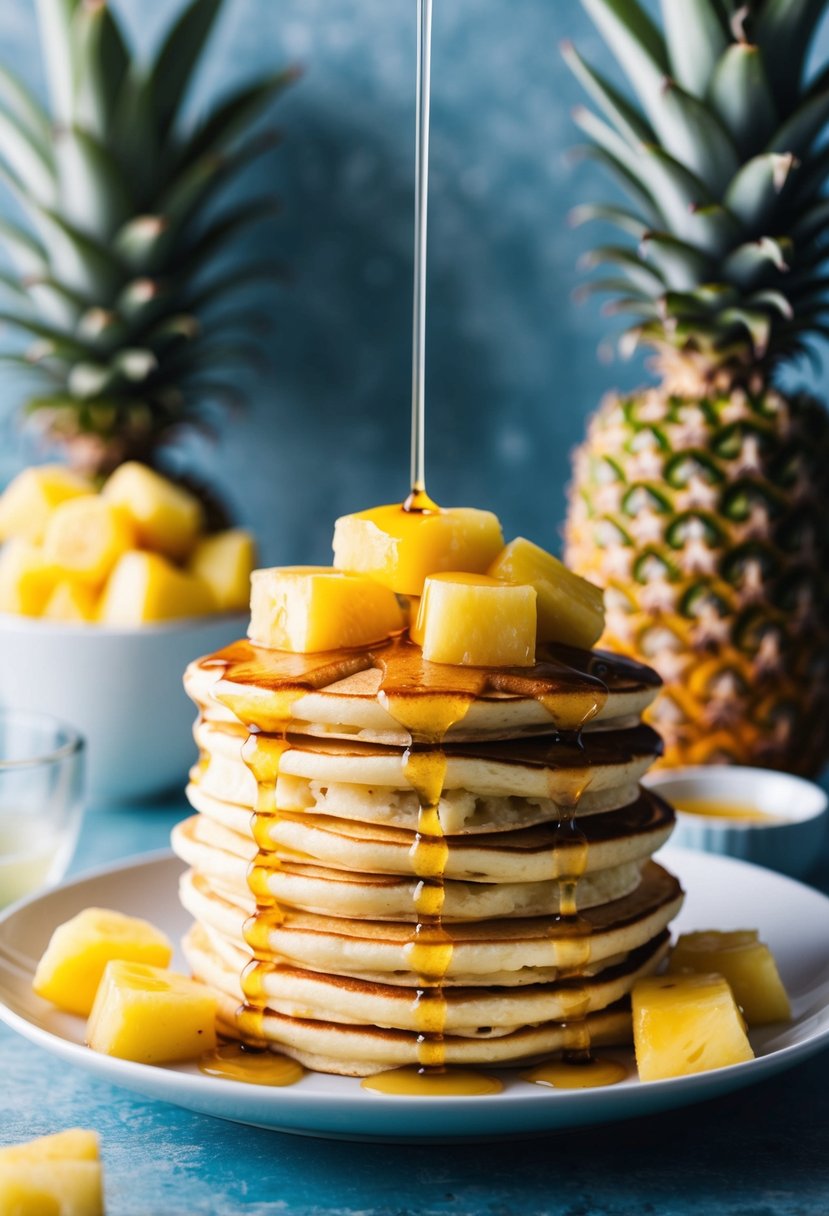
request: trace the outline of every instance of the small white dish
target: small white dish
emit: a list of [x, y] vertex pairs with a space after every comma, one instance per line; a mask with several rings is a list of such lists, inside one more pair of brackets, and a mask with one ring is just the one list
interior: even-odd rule
[[[827, 794], [821, 787], [805, 779], [772, 770], [739, 766], [691, 766], [682, 768], [657, 770], [646, 777], [644, 783], [664, 797], [677, 810], [677, 825], [670, 842], [677, 846], [732, 856], [793, 876], [806, 875], [817, 860], [824, 840], [827, 818]], [[757, 821], [745, 818], [683, 812], [684, 800], [727, 806], [749, 806], [758, 813]]]
[[[287, 1088], [273, 1088], [204, 1076], [192, 1063], [155, 1067], [107, 1057], [84, 1046], [84, 1020], [59, 1011], [33, 993], [31, 985], [36, 964], [55, 926], [91, 904], [150, 919], [178, 942], [191, 923], [176, 894], [183, 863], [167, 854], [126, 860], [17, 905], [0, 917], [0, 1021], [68, 1064], [145, 1097], [167, 1101], [200, 1113], [284, 1132], [346, 1139], [436, 1141], [529, 1136], [650, 1115], [724, 1095], [782, 1072], [829, 1046], [829, 898], [819, 892], [769, 871], [735, 861], [667, 847], [657, 859], [678, 876], [688, 895], [673, 925], [674, 933], [713, 928], [756, 928], [773, 951], [792, 1002], [793, 1021], [752, 1030], [751, 1039], [757, 1058], [719, 1070], [643, 1084], [637, 1080], [631, 1051], [601, 1052], [626, 1063], [631, 1072], [623, 1083], [602, 1089], [557, 1090], [523, 1081], [520, 1069], [498, 1070], [504, 1091], [479, 1097], [390, 1097], [362, 1089], [358, 1079], [312, 1072]], [[186, 962], [177, 954], [172, 966], [187, 971]]]
[[0, 615], [0, 705], [48, 713], [74, 726], [87, 742], [87, 789], [90, 804], [133, 801], [183, 786], [196, 753], [191, 727], [197, 711], [183, 690], [182, 677], [189, 661], [225, 646], [245, 633], [247, 615], [226, 613], [130, 629], [82, 624], [63, 624], [11, 615]]

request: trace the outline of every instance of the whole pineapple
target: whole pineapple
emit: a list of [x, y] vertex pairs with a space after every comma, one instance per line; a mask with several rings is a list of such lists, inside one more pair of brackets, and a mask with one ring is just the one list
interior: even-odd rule
[[567, 560], [577, 571], [606, 587], [607, 627], [602, 643], [642, 658], [657, 668], [667, 684], [652, 713], [670, 765], [731, 761], [815, 773], [826, 759], [829, 736], [829, 425], [823, 405], [804, 393], [784, 393], [777, 380], [783, 365], [806, 350], [810, 337], [828, 334], [826, 288], [829, 149], [821, 142], [829, 115], [829, 68], [806, 80], [807, 52], [828, 0], [661, 0], [661, 30], [635, 0], [581, 0], [630, 80], [634, 96], [624, 96], [567, 46], [565, 56], [603, 114], [577, 113], [594, 155], [611, 169], [632, 199], [632, 206], [587, 206], [576, 218], [604, 220], [622, 232], [622, 240], [595, 249], [592, 261], [612, 269], [590, 288], [609, 291], [633, 324], [623, 341], [653, 348], [659, 386], [605, 400], [576, 456], [566, 537]]
[[223, 0], [189, 0], [149, 63], [140, 63], [106, 0], [36, 0], [52, 112], [48, 112], [11, 71], [0, 66], [0, 172], [28, 223], [0, 222], [0, 241], [9, 252], [15, 272], [0, 275], [6, 301], [0, 320], [26, 335], [29, 344], [4, 356], [38, 375], [42, 386], [26, 407], [50, 438], [63, 445], [72, 464], [102, 474], [129, 458], [153, 463], [160, 448], [187, 425], [207, 426], [215, 404], [236, 399], [238, 366], [261, 353], [250, 336], [255, 327], [249, 311], [240, 307], [238, 292], [253, 280], [279, 272], [266, 258], [240, 260], [238, 238], [275, 211], [273, 197], [244, 198], [231, 207], [216, 206], [226, 185], [274, 142], [270, 133], [249, 133], [249, 124], [295, 75], [290, 69], [233, 89], [193, 124], [185, 124], [180, 111]]

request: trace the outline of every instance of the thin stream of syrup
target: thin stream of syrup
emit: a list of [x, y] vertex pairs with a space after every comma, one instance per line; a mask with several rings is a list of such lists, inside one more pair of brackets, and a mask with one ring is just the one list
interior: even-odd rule
[[425, 337], [426, 303], [429, 146], [430, 125], [432, 0], [418, 0], [417, 14], [418, 22], [417, 53], [416, 138], [413, 305], [412, 375], [411, 495], [406, 504], [407, 509], [423, 509], [418, 503], [418, 496], [426, 497], [425, 458]]

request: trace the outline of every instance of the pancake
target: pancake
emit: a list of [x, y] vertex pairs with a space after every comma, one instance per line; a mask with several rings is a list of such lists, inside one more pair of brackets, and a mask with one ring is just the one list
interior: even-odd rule
[[[680, 908], [682, 896], [677, 880], [652, 861], [645, 868], [639, 885], [631, 894], [581, 913], [577, 919], [554, 916], [448, 923], [444, 929], [452, 948], [443, 981], [447, 986], [460, 983], [488, 983], [497, 974], [499, 984], [521, 984], [552, 980], [637, 949], [661, 934]], [[270, 958], [324, 973], [385, 980], [407, 987], [420, 987], [423, 979], [411, 968], [414, 940], [412, 924], [316, 915], [282, 909], [281, 922], [270, 926], [266, 950]], [[180, 891], [183, 904], [200, 923], [213, 927], [239, 948], [246, 948], [243, 928], [251, 908], [235, 904], [233, 892], [219, 892], [200, 873], [183, 877]]]
[[[626, 730], [587, 734], [580, 741], [540, 739], [493, 744], [447, 745], [441, 809], [455, 815], [442, 825], [449, 832], [462, 814], [464, 823], [478, 816], [477, 830], [509, 829], [521, 822], [539, 822], [560, 817], [562, 806], [580, 815], [612, 810], [633, 801], [640, 779], [662, 751], [658, 735], [648, 727], [636, 726]], [[371, 806], [378, 821], [393, 819], [403, 826], [417, 827], [418, 799], [403, 775], [400, 749], [340, 741], [318, 744], [298, 736], [289, 736], [290, 746], [279, 755], [278, 799], [281, 810], [326, 803], [326, 813], [365, 818]], [[242, 754], [248, 731], [199, 722], [194, 733], [203, 758], [194, 781], [212, 797], [254, 808], [258, 785]], [[257, 746], [265, 753], [282, 741], [260, 735]], [[354, 786], [358, 786], [359, 816], [348, 814], [349, 799], [354, 797]], [[505, 803], [512, 814], [504, 816]], [[518, 799], [532, 802], [528, 808]]]
[[[416, 922], [415, 900], [418, 878], [392, 874], [366, 873], [288, 861], [283, 853], [281, 866], [267, 875], [267, 886], [279, 906], [338, 916]], [[253, 839], [228, 831], [202, 815], [183, 822], [174, 831], [172, 841], [177, 855], [209, 880], [244, 903], [249, 894], [248, 872], [257, 852]], [[566, 894], [559, 881], [485, 883], [445, 880], [442, 920], [478, 920], [487, 918], [558, 914]], [[641, 881], [641, 864], [631, 862], [579, 878], [579, 907], [584, 909], [614, 900], [634, 891]]]
[[[636, 979], [655, 970], [666, 954], [669, 937], [665, 932], [643, 946], [591, 975], [517, 987], [487, 985], [447, 988], [441, 995], [443, 1033], [482, 1040], [506, 1036], [526, 1025], [565, 1021], [601, 1010], [626, 996]], [[288, 1017], [328, 1021], [336, 1009], [338, 1022], [418, 1032], [422, 1021], [418, 1005], [424, 996], [398, 985], [318, 973], [283, 964], [269, 971], [265, 983], [269, 1011]], [[244, 999], [239, 977], [238, 962], [243, 962], [242, 951], [236, 966], [217, 955], [202, 927], [196, 925], [185, 940], [185, 950], [191, 966], [240, 1005]]]
[[[667, 803], [651, 792], [643, 792], [631, 806], [586, 819], [577, 835], [569, 825], [540, 825], [507, 833], [444, 836], [447, 853], [443, 868], [443, 878], [484, 882], [541, 882], [577, 874], [582, 875], [649, 858], [668, 838], [674, 823], [674, 813]], [[269, 828], [268, 835], [283, 859], [314, 861], [329, 867], [358, 873], [415, 874], [414, 834], [401, 829], [313, 815], [284, 813]], [[259, 850], [248, 833], [250, 814], [204, 796], [197, 786], [188, 788], [188, 799], [201, 816], [190, 824], [189, 833], [207, 839], [213, 823], [212, 839], [231, 852], [240, 852], [251, 863]]]
[[[290, 1056], [309, 1069], [353, 1077], [367, 1076], [391, 1069], [420, 1064], [422, 1035], [412, 1032], [289, 1017], [268, 1010], [261, 1021], [264, 1042], [274, 1051]], [[502, 1036], [484, 1039], [446, 1035], [442, 1042], [442, 1053], [447, 1067], [491, 1066], [504, 1067], [530, 1064], [568, 1050], [583, 1050], [586, 1034], [592, 1046], [625, 1046], [632, 1039], [630, 1007], [625, 1002], [577, 1021], [547, 1023], [541, 1026], [529, 1026]], [[245, 1032], [238, 1022], [236, 1001], [217, 989], [219, 996], [219, 1025], [230, 1038], [243, 1037]]]
[[[269, 650], [242, 640], [187, 667], [184, 687], [208, 719], [239, 722], [262, 731], [288, 731], [407, 747], [413, 739], [382, 701], [384, 685], [408, 695], [429, 687], [467, 689], [471, 703], [462, 718], [447, 731], [446, 740], [511, 738], [557, 730], [579, 730], [591, 718], [595, 726], [636, 721], [658, 693], [660, 680], [648, 667], [602, 651], [587, 652], [564, 646], [539, 647], [539, 661], [533, 667], [508, 669], [459, 668], [424, 662], [419, 647], [401, 638], [364, 650], [305, 655]], [[540, 680], [544, 684], [546, 704], [542, 704], [534, 692]]]

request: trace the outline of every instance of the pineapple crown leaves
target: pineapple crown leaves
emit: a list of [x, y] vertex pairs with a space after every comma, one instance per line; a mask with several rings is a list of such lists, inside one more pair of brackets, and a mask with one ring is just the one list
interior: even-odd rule
[[0, 275], [6, 306], [0, 305], [0, 321], [29, 337], [27, 348], [3, 357], [38, 373], [45, 390], [29, 402], [53, 436], [72, 443], [80, 434], [100, 442], [76, 445], [108, 464], [133, 455], [146, 458], [181, 425], [206, 423], [210, 399], [236, 398], [236, 389], [227, 383], [240, 365], [262, 360], [250, 311], [237, 303], [251, 283], [284, 275], [278, 261], [244, 260], [240, 244], [251, 229], [278, 212], [277, 201], [268, 195], [222, 205], [222, 191], [243, 169], [276, 144], [276, 134], [250, 127], [298, 74], [291, 68], [239, 85], [193, 124], [186, 126], [181, 113], [223, 0], [188, 0], [151, 60], [140, 63], [106, 0], [36, 0], [51, 109], [47, 110], [10, 69], [0, 64], [0, 176], [15, 198], [24, 222], [0, 219], [0, 237], [14, 272]]
[[625, 95], [566, 43], [563, 56], [599, 111], [580, 108], [573, 117], [590, 142], [585, 153], [609, 168], [631, 200], [631, 206], [589, 204], [576, 209], [572, 221], [600, 220], [621, 232], [623, 241], [600, 246], [585, 260], [610, 272], [586, 285], [585, 292], [606, 291], [618, 297], [608, 308], [631, 319], [621, 347], [627, 353], [641, 343], [688, 353], [711, 371], [769, 374], [779, 359], [809, 352], [809, 338], [827, 334], [829, 248], [822, 235], [829, 220], [829, 199], [823, 194], [829, 168], [829, 148], [820, 142], [829, 121], [829, 66], [805, 81], [807, 53], [820, 20], [829, 9], [829, 0], [661, 0], [661, 29], [637, 0], [581, 0], [628, 80], [632, 90]]

